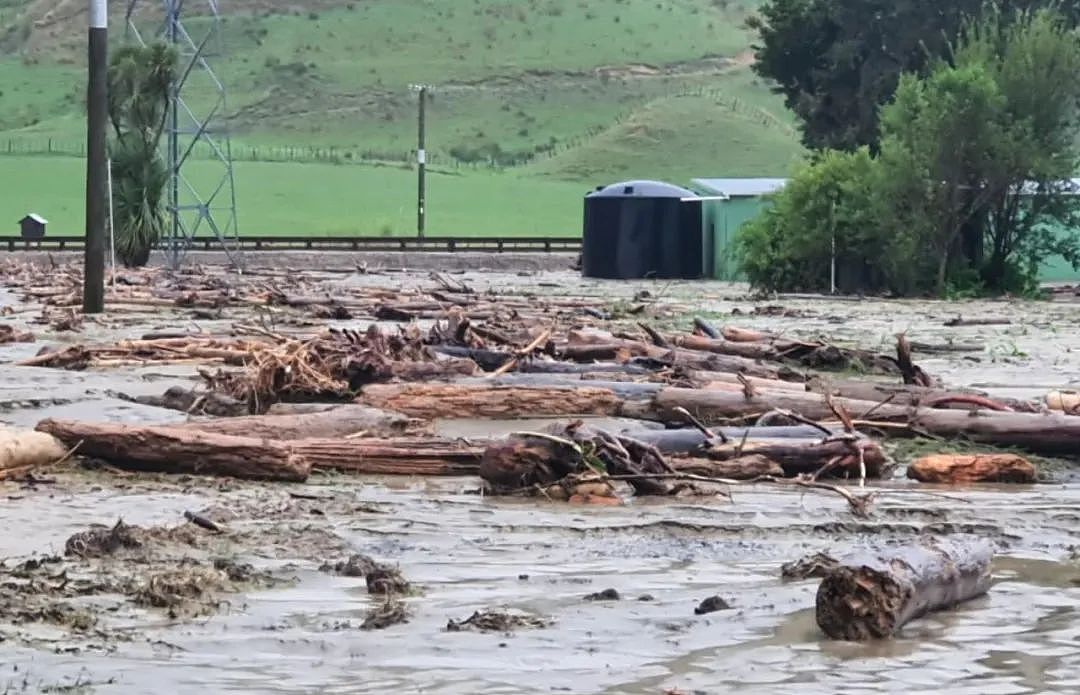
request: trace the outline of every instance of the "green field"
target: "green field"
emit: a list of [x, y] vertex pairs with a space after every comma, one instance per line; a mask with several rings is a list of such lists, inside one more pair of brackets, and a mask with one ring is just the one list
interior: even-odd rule
[[[236, 164], [238, 221], [242, 233], [253, 235], [409, 235], [416, 232], [415, 172], [389, 167], [243, 162]], [[572, 236], [581, 232], [581, 198], [587, 190], [579, 183], [530, 179], [511, 174], [472, 173], [468, 175], [429, 175], [428, 235], [493, 236]], [[84, 160], [66, 157], [0, 157], [0, 218], [11, 224], [4, 234], [17, 233], [15, 221], [30, 210], [48, 218], [52, 235], [78, 235], [84, 232]], [[218, 170], [198, 161], [191, 172], [196, 179], [213, 177]]]
[[[406, 168], [415, 155], [416, 97], [407, 85], [419, 82], [434, 85], [428, 112], [428, 159], [437, 172], [431, 175], [429, 234], [576, 234], [580, 231], [582, 193], [595, 186], [629, 178], [661, 178], [683, 184], [695, 177], [784, 175], [801, 152], [790, 114], [749, 69], [751, 36], [744, 27], [758, 0], [415, 0], [232, 0], [223, 28], [226, 54], [214, 61], [229, 90], [229, 121], [236, 157], [240, 233], [404, 234], [415, 230], [415, 174]], [[31, 208], [50, 218], [57, 234], [81, 229], [80, 155], [85, 129], [82, 112], [84, 4], [63, 0], [0, 0], [0, 177], [0, 214], [12, 220]], [[210, 93], [205, 80], [193, 79], [187, 95], [195, 111], [206, 110]], [[114, 42], [123, 40], [123, 3], [110, 3]], [[372, 167], [372, 161], [394, 163], [394, 167]], [[30, 157], [51, 151], [71, 155]], [[194, 34], [202, 20], [191, 19]], [[308, 163], [329, 160], [342, 165]]]

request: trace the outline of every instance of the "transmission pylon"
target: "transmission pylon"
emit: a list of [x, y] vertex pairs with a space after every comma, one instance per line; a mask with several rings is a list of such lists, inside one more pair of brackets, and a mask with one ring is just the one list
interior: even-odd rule
[[[163, 40], [175, 47], [179, 63], [170, 91], [163, 148], [169, 174], [167, 186], [167, 235], [159, 244], [171, 269], [179, 269], [194, 244], [215, 239], [235, 267], [243, 268], [243, 258], [239, 246], [233, 162], [227, 120], [227, 91], [212, 64], [224, 60], [225, 47], [218, 0], [128, 0], [126, 16], [126, 36], [144, 47], [148, 41]], [[198, 174], [190, 165], [198, 159]]]

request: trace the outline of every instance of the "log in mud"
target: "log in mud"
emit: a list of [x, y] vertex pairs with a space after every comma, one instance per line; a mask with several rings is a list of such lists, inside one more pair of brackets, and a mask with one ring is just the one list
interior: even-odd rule
[[538, 415], [562, 416], [593, 415], [613, 416], [618, 414], [623, 400], [610, 390], [597, 388], [525, 388], [490, 386], [474, 386], [447, 384], [389, 384], [368, 386], [364, 388], [358, 401], [367, 405], [419, 418], [517, 418]]
[[919, 458], [911, 463], [907, 472], [908, 477], [926, 483], [960, 484], [981, 482], [1002, 483], [1035, 483], [1037, 479], [1037, 471], [1032, 463], [1020, 456], [1013, 454], [980, 454], [974, 455], [938, 454]]
[[826, 635], [834, 639], [858, 641], [891, 637], [907, 623], [930, 612], [947, 609], [986, 593], [990, 586], [990, 571], [993, 549], [988, 542], [973, 539], [943, 540], [928, 538], [912, 544], [888, 548], [877, 552], [867, 551], [842, 559], [836, 565], [826, 569], [816, 597], [816, 622]]
[[464, 442], [446, 439], [401, 437], [389, 439], [306, 439], [290, 442], [291, 449], [319, 470], [334, 470], [350, 474], [418, 476], [444, 476], [477, 475], [486, 442]]
[[38, 424], [36, 430], [52, 435], [69, 447], [79, 446], [79, 455], [98, 458], [117, 466], [134, 470], [201, 475], [213, 475], [252, 479], [300, 482], [306, 480], [312, 464], [283, 443], [271, 440], [215, 434], [173, 427], [152, 427], [47, 419]]
[[291, 440], [341, 437], [358, 434], [369, 436], [386, 436], [399, 435], [419, 425], [415, 421], [403, 415], [356, 404], [346, 404], [310, 413], [250, 416], [192, 421], [176, 426], [181, 429], [202, 431], [216, 434], [280, 440]]
[[707, 423], [715, 423], [756, 418], [776, 410], [792, 411], [812, 420], [823, 421], [835, 419], [834, 407], [843, 408], [859, 427], [880, 431], [887, 435], [925, 433], [944, 438], [965, 438], [976, 443], [1020, 447], [1039, 455], [1074, 454], [1080, 447], [1080, 418], [1060, 413], [1031, 413], [978, 410], [967, 411], [942, 408], [908, 407], [886, 403], [844, 398], [831, 398], [831, 405], [821, 394], [777, 391], [748, 396], [742, 393], [664, 388], [652, 400], [627, 403], [622, 410], [623, 416], [648, 418], [670, 423], [683, 423], [685, 418], [677, 409], [686, 409]]

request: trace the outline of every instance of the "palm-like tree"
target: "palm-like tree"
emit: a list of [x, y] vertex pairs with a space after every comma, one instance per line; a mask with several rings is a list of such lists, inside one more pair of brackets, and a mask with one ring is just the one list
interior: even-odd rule
[[170, 176], [158, 149], [165, 128], [171, 86], [176, 74], [177, 57], [174, 49], [163, 42], [145, 46], [123, 46], [113, 54], [109, 68], [109, 114], [114, 134], [109, 145], [113, 183], [113, 209], [117, 255], [126, 266], [141, 266], [147, 263], [151, 250], [161, 236], [165, 226], [164, 192]]

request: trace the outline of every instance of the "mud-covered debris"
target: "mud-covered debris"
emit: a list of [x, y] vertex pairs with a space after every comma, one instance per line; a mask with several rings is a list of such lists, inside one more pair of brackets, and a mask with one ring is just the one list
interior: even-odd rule
[[44, 556], [37, 558], [30, 558], [20, 563], [7, 572], [10, 576], [18, 578], [28, 578], [46, 565], [63, 563], [63, 558], [54, 555], [52, 556]]
[[613, 588], [609, 588], [601, 591], [586, 595], [584, 598], [585, 601], [616, 601], [621, 600], [621, 596], [617, 590]]
[[387, 594], [384, 601], [369, 610], [361, 626], [362, 630], [373, 630], [382, 629], [394, 625], [408, 622], [409, 614], [407, 606], [394, 594]]
[[218, 558], [213, 561], [213, 565], [215, 569], [224, 573], [230, 582], [239, 583], [250, 583], [266, 578], [259, 574], [251, 564], [245, 563], [240, 563], [228, 558]]
[[65, 555], [86, 558], [98, 558], [113, 554], [122, 549], [128, 549], [141, 547], [142, 543], [137, 534], [138, 527], [127, 525], [121, 520], [111, 527], [101, 526], [93, 526], [89, 530], [77, 533], [68, 538], [65, 544]]
[[791, 562], [785, 563], [781, 566], [781, 575], [782, 579], [790, 581], [824, 577], [826, 573], [839, 565], [838, 561], [826, 553], [818, 552]]
[[217, 601], [214, 595], [226, 589], [226, 575], [221, 571], [207, 566], [193, 565], [164, 570], [151, 574], [135, 592], [133, 598], [138, 605], [168, 609], [171, 616], [186, 614], [196, 614], [216, 607]]
[[477, 611], [465, 620], [457, 621], [450, 619], [445, 630], [452, 632], [457, 632], [471, 629], [483, 632], [496, 632], [509, 633], [517, 629], [540, 629], [550, 626], [550, 621], [539, 616], [523, 613], [514, 613], [498, 611]]
[[643, 594], [636, 599], [640, 602], [652, 602], [656, 600], [652, 594]]
[[727, 601], [718, 596], [714, 595], [703, 600], [694, 610], [695, 615], [702, 615], [722, 610], [727, 610], [731, 608]]
[[17, 608], [11, 611], [0, 610], [0, 619], [13, 624], [40, 623], [46, 623], [63, 627], [75, 632], [85, 632], [94, 628], [97, 623], [97, 617], [89, 610], [77, 608], [58, 601], [50, 601], [40, 606], [30, 606]]
[[379, 563], [368, 556], [361, 554], [354, 554], [347, 559], [335, 563], [329, 562], [325, 563], [320, 567], [320, 571], [336, 574], [348, 577], [363, 577], [374, 571], [379, 567]]
[[379, 564], [365, 575], [368, 592], [372, 594], [406, 594], [410, 592], [411, 587], [398, 568], [387, 565]]

